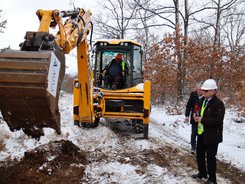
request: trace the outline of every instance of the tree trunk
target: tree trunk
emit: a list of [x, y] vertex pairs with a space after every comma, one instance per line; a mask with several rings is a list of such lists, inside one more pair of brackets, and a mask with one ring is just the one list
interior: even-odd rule
[[189, 15], [190, 15], [189, 13], [188, 0], [185, 0], [184, 3], [185, 10], [184, 23], [184, 43], [183, 43], [185, 47], [183, 51], [184, 52], [183, 55], [182, 72], [182, 95], [183, 93], [184, 87], [186, 83], [186, 64], [187, 54], [186, 47], [188, 44], [188, 40], [189, 36], [188, 35], [189, 19]]
[[221, 32], [220, 28], [221, 30], [220, 26], [221, 10], [220, 6], [221, 4], [221, 0], [218, 0], [217, 5], [217, 14], [216, 19], [215, 34], [214, 43], [214, 47], [219, 47], [220, 45], [220, 30]]
[[180, 45], [180, 32], [179, 15], [179, 0], [173, 0], [175, 5], [175, 28], [176, 36], [175, 43], [176, 49], [177, 67], [177, 103], [179, 103], [182, 99], [183, 98], [182, 93], [182, 61]]
[[124, 5], [122, 0], [120, 5], [121, 5], [120, 9], [121, 7], [121, 39], [124, 39]]

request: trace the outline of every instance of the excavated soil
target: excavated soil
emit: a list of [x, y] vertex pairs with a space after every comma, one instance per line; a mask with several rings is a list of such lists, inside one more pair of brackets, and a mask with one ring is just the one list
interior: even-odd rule
[[79, 183], [83, 175], [84, 171], [84, 167], [87, 163], [86, 154], [71, 142], [62, 140], [60, 141], [55, 141], [37, 148], [31, 151], [25, 153], [24, 157], [20, 162], [6, 163], [4, 167], [0, 167], [0, 184], [16, 184], [21, 183], [25, 184], [29, 183], [36, 184], [56, 184]]
[[[0, 167], [0, 184], [7, 184], [29, 183], [36, 184], [57, 184], [94, 183], [94, 181], [89, 179], [84, 173], [85, 167], [92, 162], [101, 162], [115, 160], [123, 164], [131, 164], [139, 167], [138, 168], [137, 173], [143, 175], [145, 172], [144, 168], [151, 163], [168, 169], [176, 176], [186, 176], [186, 173], [190, 173], [196, 170], [196, 162], [193, 155], [185, 151], [175, 148], [170, 145], [166, 145], [157, 149], [146, 149], [134, 152], [128, 152], [122, 151], [117, 153], [113, 158], [108, 155], [103, 154], [97, 155], [87, 152], [81, 150], [70, 141], [60, 140], [62, 141], [55, 141], [45, 145], [43, 145], [31, 151], [26, 152], [24, 157], [20, 162], [5, 163], [5, 166]], [[245, 173], [226, 163], [218, 161], [218, 169], [217, 174], [223, 178], [228, 178], [232, 184], [242, 184], [245, 180]], [[121, 145], [128, 138], [121, 138]]]

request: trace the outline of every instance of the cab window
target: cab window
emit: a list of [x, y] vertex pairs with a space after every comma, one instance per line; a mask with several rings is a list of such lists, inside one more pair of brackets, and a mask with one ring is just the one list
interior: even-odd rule
[[134, 54], [133, 58], [134, 56], [133, 61], [134, 59], [133, 68], [133, 79], [142, 78], [142, 61], [141, 48], [138, 46], [134, 46]]

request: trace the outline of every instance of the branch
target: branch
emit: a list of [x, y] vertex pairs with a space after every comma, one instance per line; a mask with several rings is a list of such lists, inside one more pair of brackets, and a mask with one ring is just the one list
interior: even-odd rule
[[153, 14], [154, 14], [159, 17], [165, 20], [173, 25], [175, 25], [175, 23], [169, 19], [166, 18], [162, 16], [158, 13], [153, 10], [155, 9], [151, 10], [147, 8], [145, 8], [140, 4], [139, 3], [139, 7], [146, 11], [148, 11], [152, 13]]
[[148, 25], [143, 27], [137, 28], [136, 27], [132, 28], [128, 28], [128, 30], [131, 29], [132, 30], [136, 29], [137, 30], [141, 30], [146, 28], [155, 27], [160, 27], [165, 26], [170, 28], [175, 29], [175, 27], [171, 26], [168, 24], [154, 24], [152, 25]]

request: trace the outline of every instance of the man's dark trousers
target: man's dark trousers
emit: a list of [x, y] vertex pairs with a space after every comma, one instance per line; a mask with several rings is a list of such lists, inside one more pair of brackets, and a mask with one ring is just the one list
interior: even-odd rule
[[193, 151], [197, 150], [196, 149], [196, 145], [197, 133], [197, 123], [196, 122], [192, 122], [191, 125], [191, 146]]
[[[216, 156], [218, 148], [218, 144], [203, 144], [203, 137], [202, 135], [198, 135], [197, 144], [197, 160], [199, 173], [204, 177], [206, 177], [208, 172], [209, 177], [208, 178], [210, 182], [216, 183], [216, 173], [215, 175], [216, 169]], [[206, 167], [205, 154], [207, 154], [207, 169]]]

